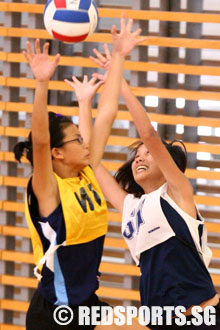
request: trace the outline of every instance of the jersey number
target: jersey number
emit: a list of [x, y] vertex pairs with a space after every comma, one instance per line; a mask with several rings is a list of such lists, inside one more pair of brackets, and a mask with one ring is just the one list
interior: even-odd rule
[[[87, 212], [87, 203], [88, 203], [90, 210], [93, 211], [94, 209], [94, 205], [92, 201], [86, 191], [84, 187], [81, 187], [80, 190], [80, 198], [76, 192], [74, 193], [76, 197], [76, 198], [80, 205], [82, 209], [86, 214]], [[91, 184], [88, 184], [88, 188], [93, 194], [95, 200], [100, 207], [101, 205], [101, 199], [98, 193], [92, 189], [92, 188]]]
[[[134, 237], [134, 234], [138, 235], [140, 226], [145, 223], [141, 215], [141, 211], [140, 209], [137, 213], [136, 217], [128, 222], [126, 227], [124, 231], [123, 230], [123, 235], [125, 238], [130, 240], [131, 239]], [[136, 226], [135, 224], [136, 222]]]

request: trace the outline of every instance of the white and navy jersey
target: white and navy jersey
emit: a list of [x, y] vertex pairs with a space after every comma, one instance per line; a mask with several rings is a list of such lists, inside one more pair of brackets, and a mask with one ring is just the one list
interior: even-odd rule
[[136, 198], [132, 195], [127, 195], [124, 202], [122, 225], [122, 233], [128, 245], [136, 264], [140, 266], [141, 274], [140, 283], [141, 301], [142, 305], [151, 306], [177, 306], [181, 305], [187, 308], [193, 305], [197, 305], [204, 301], [213, 297], [216, 293], [211, 278], [207, 269], [208, 264], [211, 258], [211, 252], [207, 245], [207, 234], [204, 225], [204, 221], [198, 211], [198, 218], [194, 219], [182, 210], [167, 194], [167, 184], [149, 194], [142, 195], [141, 198]]

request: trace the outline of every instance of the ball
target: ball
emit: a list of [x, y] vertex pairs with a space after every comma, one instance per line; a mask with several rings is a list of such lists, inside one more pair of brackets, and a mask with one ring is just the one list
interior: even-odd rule
[[80, 42], [84, 40], [95, 31], [98, 21], [98, 13], [95, 1], [93, 0], [48, 0], [45, 6], [43, 16], [44, 24], [46, 29], [54, 38], [66, 43], [73, 43]]

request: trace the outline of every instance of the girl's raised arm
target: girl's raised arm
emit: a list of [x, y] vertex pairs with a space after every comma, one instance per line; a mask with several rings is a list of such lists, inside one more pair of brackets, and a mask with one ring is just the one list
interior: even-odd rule
[[59, 197], [57, 185], [55, 178], [53, 174], [52, 161], [50, 146], [49, 124], [47, 107], [48, 87], [49, 81], [55, 70], [58, 64], [60, 55], [56, 55], [53, 61], [50, 60], [48, 55], [49, 43], [45, 43], [43, 47], [43, 51], [41, 52], [39, 39], [37, 39], [35, 43], [35, 51], [33, 51], [29, 42], [27, 42], [27, 51], [24, 51], [23, 53], [31, 68], [36, 80], [36, 84], [34, 102], [32, 117], [32, 134], [33, 156], [33, 171], [32, 186], [38, 200], [41, 215], [46, 216], [56, 207], [59, 200]]
[[96, 169], [95, 173], [98, 181], [103, 193], [107, 200], [111, 203], [113, 207], [119, 211], [121, 214], [123, 210], [123, 208], [124, 200], [127, 195], [127, 194], [121, 187], [115, 179], [108, 171], [103, 165], [99, 164], [99, 165]]
[[[152, 156], [157, 163], [165, 178], [168, 183], [170, 193], [175, 201], [182, 207], [188, 211], [192, 209], [194, 210], [193, 193], [192, 186], [186, 177], [178, 168], [153, 127], [146, 111], [138, 100], [133, 94], [125, 79], [122, 78], [121, 92], [127, 106], [133, 118], [140, 135], [142, 141], [146, 146]], [[105, 44], [105, 57], [96, 49], [94, 49], [95, 57], [90, 57], [94, 62], [104, 69], [108, 70], [111, 60], [111, 58], [107, 44]], [[94, 74], [95, 77], [99, 79], [104, 79], [104, 76], [99, 74]], [[187, 201], [187, 207], [181, 205]], [[194, 215], [194, 211], [191, 214]]]
[[91, 163], [94, 169], [97, 167], [102, 157], [106, 143], [111, 131], [112, 124], [117, 112], [119, 96], [120, 96], [123, 66], [126, 55], [138, 44], [147, 38], [137, 38], [141, 31], [140, 29], [132, 33], [131, 31], [132, 27], [132, 20], [129, 20], [126, 26], [124, 14], [123, 16], [122, 14], [120, 34], [117, 34], [115, 25], [112, 27], [113, 45], [112, 59], [105, 84], [104, 85], [98, 104], [98, 114], [93, 128], [90, 147]]
[[131, 114], [142, 141], [146, 146], [149, 152], [160, 169], [164, 176], [168, 184], [168, 192], [178, 205], [187, 212], [194, 216], [195, 216], [195, 210], [193, 198], [193, 190], [191, 185], [188, 179], [184, 174], [177, 166], [166, 148], [152, 125], [146, 111], [136, 97], [132, 93], [130, 88], [124, 79], [122, 82], [122, 95]]
[[82, 82], [81, 82], [74, 76], [72, 77], [72, 81], [65, 79], [65, 82], [71, 86], [74, 90], [78, 101], [79, 107], [79, 130], [85, 142], [89, 144], [91, 139], [92, 129], [92, 114], [91, 110], [92, 104], [92, 100], [94, 96], [99, 88], [99, 87], [105, 82], [101, 81], [96, 82], [97, 78], [91, 78], [89, 81], [87, 75], [85, 75]]

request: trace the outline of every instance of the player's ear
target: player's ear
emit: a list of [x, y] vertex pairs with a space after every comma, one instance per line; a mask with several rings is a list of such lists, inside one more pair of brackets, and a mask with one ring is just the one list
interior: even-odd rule
[[62, 149], [54, 147], [55, 148], [52, 148], [51, 152], [53, 160], [54, 159], [64, 159], [64, 157]]

